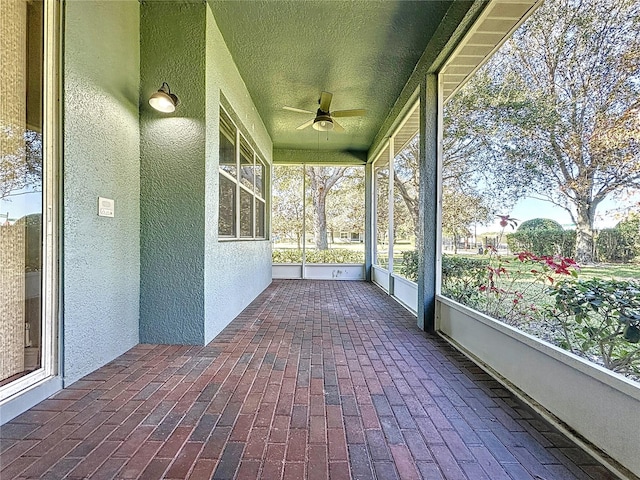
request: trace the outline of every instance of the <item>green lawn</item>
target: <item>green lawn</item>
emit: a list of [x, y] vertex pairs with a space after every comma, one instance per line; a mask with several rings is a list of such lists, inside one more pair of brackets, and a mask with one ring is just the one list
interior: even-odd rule
[[[581, 266], [578, 279], [583, 279], [600, 278], [606, 280], [616, 279], [619, 280], [640, 280], [640, 263], [618, 264], [601, 263], [582, 267]], [[481, 258], [488, 259], [488, 255], [461, 255], [450, 255], [452, 256], [468, 258]], [[516, 261], [504, 266], [509, 270], [514, 269], [521, 264]], [[511, 260], [515, 257], [510, 254], [501, 254], [503, 259]]]
[[580, 271], [579, 278], [584, 279], [599, 278], [607, 280], [611, 279], [632, 280], [640, 280], [640, 264], [635, 263], [633, 264], [598, 264], [591, 266], [582, 267]]

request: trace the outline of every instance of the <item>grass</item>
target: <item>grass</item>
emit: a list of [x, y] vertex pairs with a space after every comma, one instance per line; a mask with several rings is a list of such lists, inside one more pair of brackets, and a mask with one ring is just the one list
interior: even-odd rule
[[582, 267], [578, 278], [583, 279], [600, 278], [606, 280], [614, 279], [625, 280], [640, 280], [640, 264], [607, 264], [606, 263]]
[[[605, 280], [640, 280], [640, 263], [618, 264], [604, 263], [600, 263], [581, 267], [578, 278], [584, 280], [595, 278], [599, 278]], [[457, 257], [472, 258], [481, 258], [488, 259], [488, 255], [462, 255], [458, 254]], [[515, 269], [522, 264], [517, 261], [504, 266], [509, 270]], [[513, 259], [514, 255], [501, 253], [502, 259]]]

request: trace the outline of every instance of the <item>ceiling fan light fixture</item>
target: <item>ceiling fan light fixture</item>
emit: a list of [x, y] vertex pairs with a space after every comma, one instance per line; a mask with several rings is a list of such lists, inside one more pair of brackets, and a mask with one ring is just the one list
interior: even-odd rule
[[318, 114], [316, 117], [312, 126], [315, 130], [322, 131], [331, 131], [334, 127], [333, 121], [330, 115], [326, 114]]

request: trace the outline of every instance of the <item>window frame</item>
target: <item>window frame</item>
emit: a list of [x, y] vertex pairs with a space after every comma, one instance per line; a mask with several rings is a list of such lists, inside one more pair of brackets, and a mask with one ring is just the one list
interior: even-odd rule
[[[237, 124], [224, 106], [220, 105], [220, 119], [219, 134], [229, 137], [222, 127], [222, 119], [226, 118], [224, 122], [235, 129], [235, 137], [233, 141], [235, 165], [235, 176], [223, 169], [220, 162], [218, 168], [219, 179], [224, 178], [233, 183], [235, 187], [234, 210], [234, 230], [233, 235], [221, 235], [219, 220], [223, 205], [219, 202], [218, 231], [218, 241], [222, 242], [231, 241], [253, 241], [268, 240], [267, 220], [268, 216], [266, 193], [268, 189], [268, 164], [252, 145], [251, 138], [243, 133]], [[243, 213], [241, 196], [245, 199], [248, 194], [250, 196], [251, 220], [250, 233], [243, 232]], [[249, 168], [252, 173], [251, 185], [246, 185], [242, 178], [243, 168]], [[257, 169], [261, 170], [261, 184], [259, 190], [257, 185], [256, 176]], [[258, 209], [261, 205], [263, 211], [262, 219], [258, 214]]]

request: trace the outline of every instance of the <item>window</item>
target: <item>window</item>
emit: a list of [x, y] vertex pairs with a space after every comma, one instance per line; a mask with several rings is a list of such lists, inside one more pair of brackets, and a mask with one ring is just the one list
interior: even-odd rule
[[219, 176], [219, 213], [218, 232], [220, 239], [228, 240], [235, 239], [266, 239], [266, 162], [260, 158], [246, 137], [241, 133], [225, 110], [221, 108], [220, 115]]

